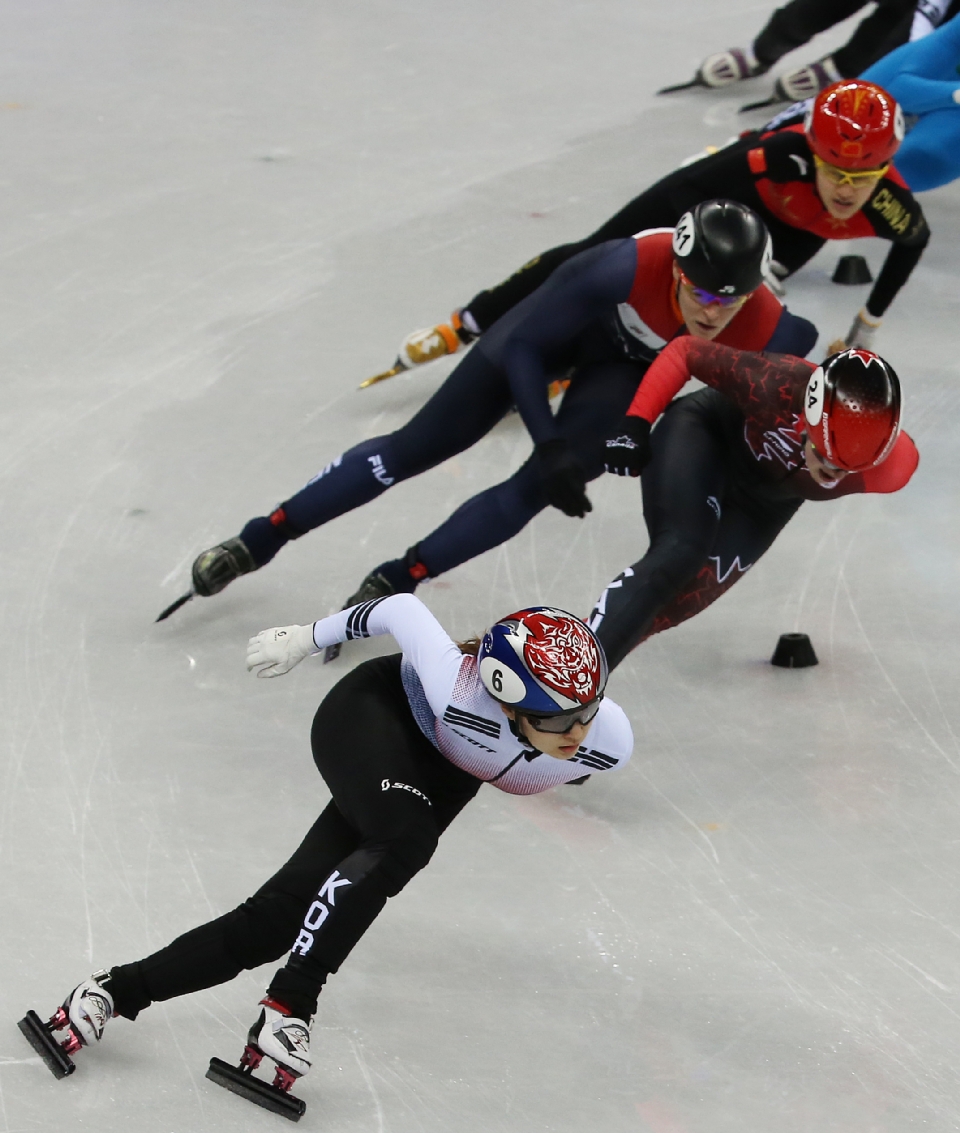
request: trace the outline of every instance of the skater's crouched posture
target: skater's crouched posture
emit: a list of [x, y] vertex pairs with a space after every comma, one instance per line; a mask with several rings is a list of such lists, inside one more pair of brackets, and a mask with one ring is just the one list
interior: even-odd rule
[[[796, 358], [742, 352], [685, 338], [671, 344], [651, 368], [635, 398], [619, 435], [608, 442], [608, 470], [642, 476], [643, 508], [651, 544], [644, 556], [614, 579], [599, 600], [590, 619], [613, 668], [643, 639], [694, 616], [724, 593], [764, 554], [804, 500], [827, 501], [853, 493], [892, 493], [906, 486], [919, 462], [912, 438], [900, 431], [901, 393], [897, 376], [888, 364], [871, 352], [852, 348], [829, 357], [820, 367]], [[693, 374], [709, 387], [670, 402]]]
[[[218, 592], [239, 575], [266, 565], [287, 542], [385, 493], [391, 486], [435, 466], [479, 441], [515, 403], [536, 448], [517, 473], [465, 503], [439, 528], [400, 558], [381, 565], [363, 583], [346, 605], [397, 591], [411, 591], [424, 579], [434, 577], [510, 539], [548, 505], [581, 518], [592, 509], [585, 486], [604, 471], [604, 440], [622, 417], [647, 367], [670, 338], [688, 334], [751, 350], [770, 349], [804, 356], [818, 336], [812, 324], [788, 312], [763, 282], [771, 241], [759, 217], [740, 204], [721, 200], [704, 202], [682, 217], [675, 228], [644, 232], [591, 249], [562, 266], [546, 283], [489, 331], [412, 420], [392, 434], [368, 440], [344, 452], [270, 515], [251, 519], [237, 536], [202, 553], [193, 565], [194, 592], [205, 597]], [[552, 414], [547, 391], [552, 379], [572, 376], [559, 412]]]
[[[152, 956], [98, 973], [77, 987], [51, 1022], [66, 1030], [66, 1053], [97, 1042], [113, 1014], [133, 1019], [150, 1004], [216, 985], [290, 952], [286, 964], [275, 973], [248, 1037], [242, 1067], [256, 1067], [265, 1055], [277, 1064], [276, 1088], [283, 1092], [310, 1068], [309, 1029], [321, 989], [384, 907], [430, 859], [444, 830], [486, 781], [511, 794], [529, 794], [624, 765], [632, 753], [632, 731], [623, 710], [603, 696], [608, 667], [595, 636], [579, 619], [556, 609], [535, 606], [498, 621], [478, 643], [455, 644], [420, 600], [408, 594], [367, 602], [313, 624], [265, 630], [249, 642], [247, 664], [261, 676], [282, 675], [309, 654], [349, 639], [392, 633], [403, 653], [362, 663], [332, 689], [318, 709], [310, 736], [315, 762], [333, 797], [290, 859], [256, 893], [231, 912], [186, 933]], [[49, 1062], [59, 1055], [48, 1023], [45, 1035], [28, 1035]]]

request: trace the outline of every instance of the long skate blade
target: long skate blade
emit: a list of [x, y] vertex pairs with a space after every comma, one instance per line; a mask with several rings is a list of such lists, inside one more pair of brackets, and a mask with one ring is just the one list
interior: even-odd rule
[[323, 664], [329, 663], [337, 659], [341, 653], [342, 643], [336, 643], [325, 648], [323, 658]]
[[406, 371], [407, 368], [398, 360], [391, 368], [383, 372], [377, 374], [360, 383], [358, 389], [364, 389], [384, 380], [386, 380]]
[[190, 591], [179, 598], [165, 609], [156, 619], [156, 623], [165, 620], [184, 605], [195, 596], [195, 591], [191, 589]]
[[697, 76], [694, 79], [681, 83], [664, 87], [656, 92], [658, 95], [677, 92], [690, 89], [696, 87], [705, 85]]
[[56, 1078], [61, 1079], [73, 1073], [77, 1067], [34, 1011], [30, 1009], [24, 1018], [18, 1022], [18, 1026], [23, 1035], [46, 1064]]
[[213, 1057], [210, 1062], [205, 1078], [262, 1107], [285, 1117], [292, 1121], [299, 1121], [306, 1111], [306, 1104], [303, 1100], [279, 1089], [256, 1077], [252, 1073]]
[[767, 109], [786, 101], [775, 94], [766, 99], [752, 103], [746, 104], [740, 107], [738, 113], [744, 113], [759, 109]]

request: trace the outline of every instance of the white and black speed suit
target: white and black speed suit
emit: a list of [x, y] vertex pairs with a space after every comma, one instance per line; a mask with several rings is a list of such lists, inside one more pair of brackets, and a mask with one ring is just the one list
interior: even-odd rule
[[338, 967], [387, 902], [431, 859], [441, 833], [486, 781], [509, 793], [528, 794], [626, 764], [632, 751], [633, 735], [622, 708], [606, 699], [577, 755], [566, 761], [538, 753], [514, 735], [499, 704], [482, 688], [475, 658], [464, 654], [415, 596], [402, 594], [363, 604], [316, 622], [313, 637], [318, 648], [359, 637], [393, 634], [403, 653], [361, 663], [332, 689], [317, 710], [311, 736], [314, 759], [333, 797], [288, 862], [250, 898], [228, 914], [190, 931], [147, 959], [111, 969], [110, 986], [118, 1013], [132, 1019], [147, 1005], [219, 983], [290, 952], [286, 965], [275, 974], [268, 993], [302, 1019], [312, 1016], [322, 984]]

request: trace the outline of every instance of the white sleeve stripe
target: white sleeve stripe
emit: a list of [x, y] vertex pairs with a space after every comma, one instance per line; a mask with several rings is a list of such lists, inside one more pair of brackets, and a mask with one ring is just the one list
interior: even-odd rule
[[353, 608], [348, 617], [346, 628], [346, 634], [347, 640], [354, 640], [369, 637], [368, 624], [371, 612], [378, 605], [384, 601], [387, 596], [383, 596], [361, 604]]

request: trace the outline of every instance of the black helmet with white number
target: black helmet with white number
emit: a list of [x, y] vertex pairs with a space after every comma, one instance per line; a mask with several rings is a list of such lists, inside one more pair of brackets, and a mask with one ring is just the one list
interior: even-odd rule
[[761, 218], [747, 206], [732, 200], [716, 199], [700, 203], [682, 216], [674, 231], [673, 250], [677, 265], [688, 281], [696, 287], [719, 297], [748, 295], [759, 287], [768, 271], [772, 253], [772, 243], [767, 229]]

